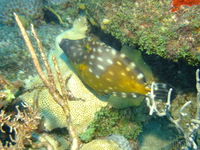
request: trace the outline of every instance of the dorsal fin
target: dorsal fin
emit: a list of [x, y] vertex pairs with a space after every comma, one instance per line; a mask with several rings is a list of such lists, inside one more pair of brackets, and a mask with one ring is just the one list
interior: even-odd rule
[[153, 80], [153, 75], [152, 71], [148, 65], [147, 65], [143, 59], [140, 51], [136, 50], [133, 49], [128, 46], [124, 45], [121, 50], [121, 52], [125, 54], [126, 56], [127, 57], [135, 63], [138, 68], [144, 75], [147, 83], [151, 83]]

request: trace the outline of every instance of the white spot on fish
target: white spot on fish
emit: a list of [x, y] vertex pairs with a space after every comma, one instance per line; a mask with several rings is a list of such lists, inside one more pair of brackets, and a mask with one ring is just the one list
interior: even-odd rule
[[112, 87], [108, 87], [108, 89], [112, 90], [113, 88]]
[[111, 59], [107, 59], [107, 61], [109, 64], [113, 64], [113, 61]]
[[136, 98], [137, 96], [133, 93], [132, 92], [132, 97]]
[[122, 65], [122, 63], [118, 61], [117, 62], [118, 65]]
[[104, 90], [105, 94], [106, 93], [110, 92], [108, 90]]
[[84, 59], [88, 58], [87, 57], [87, 55], [84, 55]]
[[99, 78], [101, 77], [97, 75], [96, 74], [96, 78], [100, 79]]
[[76, 50], [81, 51], [82, 51], [82, 48], [79, 48]]
[[115, 74], [111, 71], [109, 71], [110, 76], [111, 75], [113, 75]]
[[106, 48], [106, 52], [109, 52], [111, 50], [108, 48]]
[[141, 79], [145, 76], [141, 73], [137, 75], [137, 79]]
[[128, 67], [126, 67], [126, 71], [128, 71], [129, 73], [130, 69], [129, 67]]
[[112, 92], [113, 97], [114, 96], [117, 96], [117, 93], [116, 92]]
[[70, 49], [73, 50], [76, 48], [73, 46], [71, 46]]
[[93, 62], [89, 61], [89, 64], [92, 65], [93, 65]]
[[112, 55], [116, 55], [116, 51], [114, 50], [111, 51]]
[[123, 76], [125, 76], [127, 75], [123, 72], [121, 72], [122, 77]]
[[104, 70], [104, 67], [101, 65], [97, 65], [98, 68], [102, 70]]
[[98, 57], [96, 58], [100, 61], [103, 61], [102, 57]]
[[130, 65], [130, 67], [134, 67], [133, 68], [136, 66], [135, 63], [131, 62]]
[[112, 80], [110, 78], [106, 78], [106, 80], [111, 82]]
[[93, 72], [91, 68], [89, 68], [89, 72], [93, 73], [91, 72]]
[[96, 57], [94, 55], [90, 55], [90, 58], [93, 59]]
[[102, 49], [98, 49], [98, 52], [101, 53], [102, 53]]
[[125, 98], [127, 97], [127, 94], [125, 93], [121, 93], [122, 97]]
[[121, 53], [123, 54], [120, 54], [121, 58], [125, 58], [125, 54]]

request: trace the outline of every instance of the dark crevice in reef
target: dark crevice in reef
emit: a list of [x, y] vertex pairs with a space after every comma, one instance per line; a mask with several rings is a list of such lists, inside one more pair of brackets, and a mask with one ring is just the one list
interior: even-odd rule
[[186, 93], [191, 92], [197, 93], [196, 92], [196, 75], [195, 77], [196, 70], [200, 67], [188, 65], [184, 60], [180, 60], [179, 62], [174, 62], [171, 60], [165, 59], [156, 55], [150, 55], [144, 54], [143, 57], [145, 61], [151, 68], [155, 77], [159, 79], [159, 82], [162, 82], [170, 84], [178, 91]]

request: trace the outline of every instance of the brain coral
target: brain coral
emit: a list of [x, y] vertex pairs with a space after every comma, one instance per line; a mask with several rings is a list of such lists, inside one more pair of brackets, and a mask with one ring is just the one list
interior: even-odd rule
[[40, 0], [11, 0], [13, 1], [2, 0], [0, 3], [0, 23], [6, 25], [12, 25], [14, 22], [13, 16], [13, 12], [17, 13], [19, 15], [25, 15], [31, 19], [37, 19], [43, 16], [42, 3], [42, 1]]

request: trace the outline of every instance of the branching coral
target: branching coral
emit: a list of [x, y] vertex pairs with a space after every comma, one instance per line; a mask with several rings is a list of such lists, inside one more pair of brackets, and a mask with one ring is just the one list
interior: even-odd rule
[[14, 13], [14, 15], [20, 29], [29, 51], [31, 55], [36, 69], [40, 77], [47, 88], [53, 97], [57, 104], [59, 104], [63, 110], [63, 113], [64, 111], [67, 122], [67, 126], [72, 139], [72, 143], [71, 150], [77, 150], [79, 146], [79, 139], [76, 133], [72, 124], [71, 119], [70, 109], [68, 105], [68, 100], [67, 93], [64, 87], [64, 82], [60, 74], [60, 70], [57, 64], [55, 57], [53, 57], [53, 60], [57, 74], [58, 80], [59, 81], [61, 90], [59, 91], [56, 87], [56, 85], [53, 77], [52, 72], [49, 65], [45, 55], [43, 51], [42, 45], [32, 25], [32, 33], [33, 33], [35, 38], [37, 41], [39, 49], [47, 70], [48, 76], [46, 77], [43, 72], [40, 65], [33, 47], [27, 34], [18, 16]]
[[[146, 97], [147, 105], [150, 109], [150, 110], [149, 114], [151, 115], [154, 113], [159, 116], [167, 116], [168, 119], [173, 123], [174, 123], [179, 132], [179, 134], [183, 136], [186, 144], [186, 146], [182, 146], [182, 149], [187, 149], [185, 150], [192, 149], [198, 149], [198, 146], [197, 139], [196, 135], [200, 126], [200, 118], [199, 113], [200, 109], [199, 104], [200, 104], [199, 97], [199, 80], [200, 82], [199, 75], [199, 69], [197, 69], [196, 74], [196, 79], [197, 85], [196, 83], [197, 93], [197, 97], [196, 104], [195, 104], [197, 107], [196, 115], [195, 119], [190, 119], [195, 117], [193, 115], [190, 117], [187, 116], [193, 112], [187, 110], [187, 108], [192, 102], [191, 100], [184, 103], [178, 111], [179, 111], [178, 115], [179, 115], [177, 119], [174, 118], [173, 113], [176, 113], [171, 111], [171, 95], [172, 89], [169, 90], [168, 95], [167, 101], [165, 105], [165, 108], [161, 111], [156, 108], [158, 108], [158, 104], [154, 99], [154, 93], [153, 86], [154, 88], [154, 83], [152, 83], [151, 90], [147, 99]], [[181, 123], [185, 118], [186, 120], [186, 125], [182, 123]]]
[[5, 110], [1, 110], [0, 117], [0, 129], [2, 136], [0, 137], [8, 137], [5, 139], [1, 139], [0, 144], [0, 149], [5, 148], [21, 149], [25, 148], [25, 144], [27, 144], [27, 145], [32, 143], [30, 139], [31, 137], [31, 132], [33, 132], [38, 128], [39, 120], [40, 122], [40, 117], [37, 109], [35, 109], [25, 105], [24, 103], [23, 105], [22, 103], [24, 112], [20, 110], [18, 104], [16, 107], [17, 114], [13, 116], [12, 114], [9, 115], [5, 113]]

